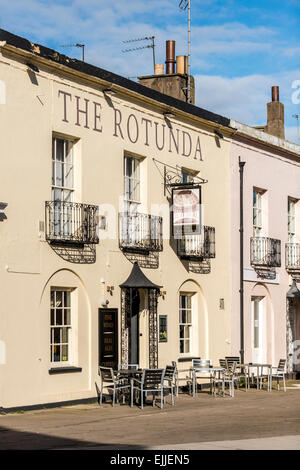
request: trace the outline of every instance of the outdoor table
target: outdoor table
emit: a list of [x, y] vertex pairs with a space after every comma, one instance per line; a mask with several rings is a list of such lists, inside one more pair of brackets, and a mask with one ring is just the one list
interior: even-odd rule
[[257, 369], [257, 376], [256, 374], [257, 380], [257, 389], [259, 389], [259, 379], [261, 379], [263, 375], [263, 370], [264, 368], [268, 369], [267, 376], [268, 384], [267, 389], [268, 391], [272, 391], [272, 384], [271, 380], [272, 372], [272, 366], [271, 364], [259, 363], [249, 363], [248, 365], [247, 363], [248, 369], [248, 373], [250, 377], [250, 373], [252, 367]]
[[133, 386], [134, 378], [139, 378], [142, 376], [143, 370], [144, 369], [121, 369], [115, 372], [117, 373], [120, 378], [124, 377], [124, 379], [126, 378], [130, 381], [130, 385], [131, 395], [133, 394]]
[[197, 372], [202, 372], [211, 374], [210, 375], [210, 380], [212, 377], [212, 373], [214, 376], [217, 372], [218, 373], [220, 378], [220, 373], [224, 371], [225, 369], [221, 367], [215, 367], [211, 366], [213, 367], [196, 367], [189, 369], [192, 371], [193, 379], [193, 395], [195, 398], [196, 390], [196, 376]]

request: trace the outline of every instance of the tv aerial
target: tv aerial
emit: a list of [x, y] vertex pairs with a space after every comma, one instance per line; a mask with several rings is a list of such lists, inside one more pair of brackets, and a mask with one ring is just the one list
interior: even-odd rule
[[179, 7], [180, 9], [184, 11], [188, 8], [188, 77], [187, 96], [187, 102], [191, 104], [191, 82], [190, 77], [191, 47], [191, 0], [180, 0]]
[[124, 41], [121, 41], [126, 44], [128, 43], [132, 43], [142, 41], [149, 41], [152, 43], [139, 47], [137, 47], [129, 49], [122, 50], [123, 53], [140, 50], [150, 48], [153, 50], [153, 67], [155, 71], [155, 44], [154, 39], [155, 41], [155, 36], [150, 36], [152, 37], [145, 37], [136, 39], [132, 39]]
[[85, 44], [77, 43], [76, 44], [72, 44], [62, 45], [59, 47], [74, 47], [81, 48], [82, 50], [82, 60], [84, 63], [85, 56], [84, 58]]

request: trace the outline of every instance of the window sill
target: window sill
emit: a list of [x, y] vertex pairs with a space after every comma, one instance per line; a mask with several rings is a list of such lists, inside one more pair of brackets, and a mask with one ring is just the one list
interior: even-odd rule
[[71, 366], [67, 367], [55, 367], [48, 370], [50, 371], [48, 371], [50, 375], [57, 374], [67, 373], [82, 372], [82, 368], [80, 367], [76, 367]]

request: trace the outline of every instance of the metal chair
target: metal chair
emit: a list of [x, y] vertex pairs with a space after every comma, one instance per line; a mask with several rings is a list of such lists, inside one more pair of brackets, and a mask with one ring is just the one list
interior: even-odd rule
[[[230, 363], [226, 369], [224, 369], [223, 373], [222, 371], [218, 377], [217, 378], [216, 374], [213, 376], [212, 381], [214, 392], [214, 394], [217, 386], [218, 388], [221, 383], [222, 388], [223, 396], [225, 396], [225, 388], [227, 383], [229, 387], [229, 393], [231, 397], [234, 397], [234, 385], [237, 380], [235, 373], [236, 369], [236, 363], [235, 361], [231, 363]], [[223, 367], [221, 364], [219, 366]]]
[[219, 359], [219, 363], [220, 367], [224, 368], [225, 370], [227, 367], [226, 359]]
[[131, 370], [138, 370], [139, 366], [138, 364], [132, 364], [124, 363], [120, 363], [122, 364], [118, 364], [118, 370], [130, 369]]
[[[192, 359], [193, 377], [193, 393], [194, 397], [197, 392], [198, 385], [197, 380], [200, 379], [208, 379], [207, 375], [204, 376], [199, 374], [203, 373], [202, 369], [205, 371], [203, 372], [207, 374], [209, 373], [210, 389], [212, 392], [212, 374], [208, 372], [204, 370], [209, 368], [210, 368], [212, 362], [208, 359]], [[201, 383], [200, 385], [200, 390], [201, 388]]]
[[[99, 404], [102, 405], [103, 391], [104, 388], [112, 390], [112, 406], [115, 406], [116, 397], [118, 402], [118, 396], [119, 392], [125, 391], [127, 389], [129, 392], [130, 388], [130, 383], [124, 383], [124, 379], [120, 378], [121, 379], [117, 378], [112, 368], [104, 367], [99, 365], [98, 372], [101, 380], [100, 397]], [[105, 382], [108, 385], [104, 385]], [[123, 397], [124, 399], [124, 394]]]
[[[175, 378], [175, 383], [176, 395], [178, 398], [179, 388], [180, 382], [184, 382], [189, 388], [189, 392], [191, 395], [192, 380], [191, 369], [178, 369], [175, 361], [172, 361], [172, 365], [175, 365], [176, 367]], [[188, 372], [188, 375], [182, 376], [180, 378], [179, 374], [185, 373]]]
[[238, 356], [225, 356], [226, 364], [227, 362], [227, 367], [234, 362], [238, 363], [236, 364], [240, 363], [240, 357]]
[[[273, 379], [276, 379], [277, 381], [277, 387], [279, 391], [280, 389], [279, 380], [282, 379], [283, 381], [283, 388], [286, 393], [286, 387], [285, 376], [286, 372], [285, 371], [286, 359], [280, 359], [277, 367], [272, 367], [271, 378], [270, 376], [271, 384], [271, 388], [272, 390], [272, 385]], [[274, 373], [273, 371], [274, 369]]]
[[147, 394], [149, 393], [153, 395], [153, 407], [155, 404], [155, 395], [158, 394], [160, 395], [161, 405], [161, 409], [163, 408], [163, 404], [164, 374], [164, 369], [144, 369], [142, 376], [140, 380], [133, 378], [131, 392], [131, 406], [133, 406], [133, 393], [134, 389], [140, 392], [141, 409], [143, 409], [143, 405], [144, 395], [145, 393], [145, 399], [147, 399]]
[[[176, 363], [173, 362], [172, 365], [167, 365], [165, 369], [164, 376], [163, 389], [167, 391], [169, 390], [171, 394], [172, 405], [174, 405], [174, 398], [176, 386]], [[165, 400], [165, 395], [164, 397], [164, 402]]]

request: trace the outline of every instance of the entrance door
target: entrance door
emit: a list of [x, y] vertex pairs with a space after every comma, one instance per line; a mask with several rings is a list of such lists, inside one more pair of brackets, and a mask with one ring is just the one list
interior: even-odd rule
[[300, 372], [300, 300], [298, 299], [296, 303], [295, 314], [295, 334], [294, 351], [294, 355], [293, 359], [294, 365], [294, 371], [296, 372]]
[[264, 349], [263, 340], [263, 306], [262, 301], [263, 297], [252, 297], [251, 300], [252, 325], [252, 363], [263, 363], [263, 353]]
[[117, 370], [118, 364], [118, 310], [110, 308], [99, 308], [99, 365], [106, 367], [111, 367]]
[[128, 357], [129, 359], [129, 363], [134, 364], [139, 364], [139, 322], [140, 302], [140, 298], [138, 289], [132, 289], [131, 310], [131, 316], [129, 326], [129, 353]]

